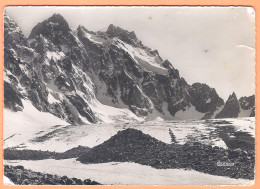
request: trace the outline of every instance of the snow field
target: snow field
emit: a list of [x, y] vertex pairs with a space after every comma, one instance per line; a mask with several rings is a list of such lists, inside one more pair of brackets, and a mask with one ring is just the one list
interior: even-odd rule
[[54, 174], [61, 176], [65, 175], [69, 177], [74, 177], [82, 179], [89, 179], [97, 181], [104, 185], [151, 185], [170, 186], [174, 186], [209, 185], [251, 185], [255, 182], [251, 180], [239, 179], [234, 179], [222, 176], [216, 176], [198, 172], [193, 170], [175, 169], [156, 169], [149, 166], [142, 165], [135, 163], [126, 163], [115, 162], [96, 164], [82, 164], [74, 158], [73, 159], [59, 160], [48, 159], [44, 160], [34, 161], [27, 161], [23, 160], [17, 161], [5, 161], [5, 165], [23, 165], [26, 169], [30, 169], [33, 171], [41, 172], [45, 173]]

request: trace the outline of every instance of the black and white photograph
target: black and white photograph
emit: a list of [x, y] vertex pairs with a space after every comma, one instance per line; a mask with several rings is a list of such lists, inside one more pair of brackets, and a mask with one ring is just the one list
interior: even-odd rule
[[4, 10], [4, 71], [3, 143], [4, 185], [100, 185], [155, 186], [198, 186], [253, 185], [255, 177], [255, 13], [254, 7], [239, 6], [79, 6], [7, 6]]

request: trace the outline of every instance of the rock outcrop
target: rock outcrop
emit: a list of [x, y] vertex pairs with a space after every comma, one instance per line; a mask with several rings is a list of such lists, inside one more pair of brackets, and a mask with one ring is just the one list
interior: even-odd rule
[[5, 165], [4, 168], [4, 175], [10, 179], [15, 185], [101, 185], [101, 184], [95, 181], [88, 179], [88, 178], [83, 180], [73, 177], [75, 178], [70, 178], [66, 176], [60, 176], [52, 174], [37, 172], [33, 171], [29, 169], [25, 169], [24, 167], [20, 165], [14, 166]]

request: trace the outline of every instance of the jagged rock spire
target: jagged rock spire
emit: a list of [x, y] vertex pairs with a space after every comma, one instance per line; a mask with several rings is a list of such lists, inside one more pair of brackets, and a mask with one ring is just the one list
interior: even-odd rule
[[132, 31], [130, 32], [119, 27], [115, 26], [112, 24], [110, 24], [106, 32], [109, 37], [116, 37], [125, 42], [132, 45], [138, 45], [136, 44], [141, 43], [137, 38], [137, 37], [134, 31]]
[[233, 118], [238, 117], [238, 115], [240, 111], [240, 107], [239, 102], [235, 93], [234, 91], [229, 97], [227, 101], [226, 102], [224, 107], [220, 113], [216, 115], [216, 118]]
[[18, 44], [24, 40], [25, 40], [25, 36], [23, 34], [21, 30], [15, 22], [5, 13], [4, 16], [4, 43], [5, 47], [9, 45], [14, 45]]

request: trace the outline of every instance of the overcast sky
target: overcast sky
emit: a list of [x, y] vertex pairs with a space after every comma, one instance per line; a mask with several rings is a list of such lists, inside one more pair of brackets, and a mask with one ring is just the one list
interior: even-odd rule
[[83, 25], [89, 30], [96, 31], [100, 30], [105, 31], [110, 23], [130, 31], [134, 31], [139, 39], [147, 46], [158, 50], [162, 58], [171, 61], [174, 67], [179, 69], [181, 76], [185, 78], [188, 83], [200, 82], [205, 83], [215, 88], [220, 96], [226, 100], [230, 94], [234, 91], [238, 97], [247, 96], [254, 94], [255, 88], [255, 21], [254, 10], [249, 7], [49, 7], [7, 7], [5, 10], [10, 17], [16, 21], [26, 36], [30, 34], [31, 29], [38, 23], [49, 17], [54, 13], [59, 13], [65, 17], [72, 29], [76, 29], [79, 25]]

